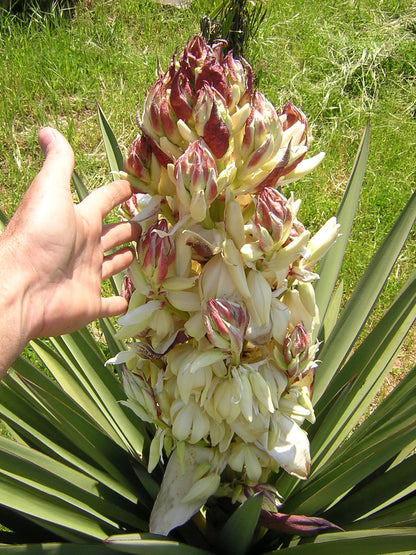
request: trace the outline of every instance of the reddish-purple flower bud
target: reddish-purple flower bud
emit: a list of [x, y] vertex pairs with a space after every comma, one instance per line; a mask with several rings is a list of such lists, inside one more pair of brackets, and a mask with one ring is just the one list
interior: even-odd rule
[[222, 158], [228, 150], [229, 145], [231, 122], [227, 112], [223, 97], [213, 88], [206, 83], [202, 87], [197, 94], [194, 112], [195, 130], [204, 140], [213, 154], [217, 159]]
[[151, 164], [152, 150], [149, 142], [144, 136], [140, 135], [133, 143], [131, 147], [126, 161], [125, 162], [125, 168], [126, 172], [132, 174], [145, 183], [149, 181], [150, 177], [149, 169]]
[[187, 122], [192, 115], [194, 100], [194, 91], [188, 73], [182, 70], [180, 70], [173, 74], [170, 95], [170, 103], [177, 117]]
[[227, 82], [230, 89], [237, 87], [239, 91], [239, 98], [236, 100], [233, 94], [231, 99], [241, 106], [246, 103], [251, 101], [253, 90], [253, 73], [250, 65], [242, 60], [235, 59], [230, 50], [224, 59], [223, 64], [225, 71]]
[[249, 319], [248, 311], [240, 305], [236, 303], [222, 299], [208, 299], [203, 316], [208, 338], [212, 344], [223, 350], [229, 350], [237, 356], [241, 353], [243, 346]]
[[202, 67], [208, 57], [211, 63], [215, 63], [215, 57], [214, 52], [212, 49], [200, 35], [197, 35], [190, 39], [187, 44], [186, 44], [180, 59], [180, 63], [185, 63], [193, 70]]
[[137, 196], [136, 194], [133, 194], [128, 200], [121, 204], [121, 208], [125, 215], [130, 218], [134, 218], [138, 213], [138, 209]]
[[227, 104], [230, 100], [231, 96], [231, 92], [227, 84], [226, 78], [223, 66], [217, 62], [211, 62], [213, 60], [207, 59], [197, 76], [195, 83], [195, 89], [197, 93], [202, 87], [207, 85], [218, 92]]
[[208, 148], [202, 145], [200, 141], [193, 141], [189, 146], [181, 157], [176, 161], [174, 169], [174, 176], [176, 180], [177, 191], [178, 197], [184, 208], [191, 213], [192, 217], [198, 222], [205, 219], [207, 210], [218, 194], [217, 183], [217, 170], [215, 161]]
[[159, 137], [166, 136], [170, 139], [177, 139], [178, 132], [176, 126], [177, 119], [168, 100], [167, 90], [164, 78], [159, 78], [150, 90], [146, 99], [144, 118], [147, 116], [153, 132]]
[[131, 279], [126, 275], [124, 275], [122, 280], [121, 287], [121, 294], [120, 292], [121, 297], [125, 298], [129, 303], [131, 296], [135, 289], [134, 285]]
[[294, 328], [285, 338], [283, 348], [285, 362], [290, 366], [293, 360], [299, 362], [307, 359], [309, 348], [309, 337], [303, 324], [299, 323]]
[[341, 531], [343, 529], [321, 517], [313, 517], [301, 515], [291, 515], [263, 510], [261, 510], [259, 521], [259, 524], [269, 529], [278, 531], [278, 532], [291, 535], [297, 535], [303, 537], [312, 537], [326, 532]]
[[293, 214], [285, 198], [275, 189], [267, 187], [258, 194], [254, 221], [259, 230], [259, 246], [264, 250], [268, 245], [265, 244], [265, 239], [262, 230], [266, 230], [276, 246], [282, 244], [289, 237], [292, 226], [293, 218]]
[[245, 125], [240, 154], [241, 159], [246, 161], [245, 165], [248, 170], [253, 171], [257, 169], [261, 169], [263, 165], [275, 156], [280, 146], [282, 138], [282, 131], [281, 124], [276, 111], [269, 101], [260, 92], [256, 91], [253, 95], [252, 102], [252, 108]]
[[175, 259], [175, 246], [173, 238], [167, 235], [168, 229], [167, 221], [162, 219], [149, 227], [145, 234], [143, 233], [138, 244], [138, 258], [144, 273], [149, 279], [154, 287], [159, 287], [165, 278], [168, 272], [169, 266]]
[[303, 144], [307, 145], [308, 128], [307, 119], [304, 113], [298, 108], [294, 105], [292, 101], [288, 101], [284, 106], [281, 113], [279, 115], [282, 122], [283, 130], [286, 131], [294, 125], [299, 122], [304, 125], [304, 130], [298, 144]]

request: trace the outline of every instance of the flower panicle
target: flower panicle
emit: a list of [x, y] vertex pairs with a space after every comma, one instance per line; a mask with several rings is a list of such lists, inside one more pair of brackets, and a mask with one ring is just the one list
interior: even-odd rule
[[[146, 97], [137, 137], [129, 150], [124, 169], [136, 192], [121, 208], [123, 217], [140, 222], [141, 233], [137, 240], [137, 254], [123, 282], [123, 296], [129, 301], [128, 312], [120, 318], [117, 338], [130, 340], [126, 349], [111, 360], [125, 366], [124, 386], [129, 409], [156, 427], [148, 459], [151, 472], [165, 453], [168, 459], [163, 484], [152, 513], [151, 532], [166, 534], [194, 514], [216, 490], [227, 491], [235, 502], [246, 489], [266, 488], [268, 474], [281, 468], [299, 478], [306, 479], [310, 465], [309, 442], [301, 427], [305, 419], [314, 422], [311, 398], [319, 344], [314, 339], [319, 321], [313, 283], [319, 277], [312, 268], [336, 239], [339, 227], [334, 218], [313, 236], [298, 219], [299, 202], [291, 194], [287, 199], [279, 187], [309, 173], [323, 157], [306, 158], [310, 138], [306, 115], [289, 100], [279, 112], [255, 86], [250, 64], [223, 52], [223, 41], [210, 46], [199, 35], [191, 39], [180, 54], [175, 52], [166, 71], [160, 75]], [[235, 490], [222, 480], [224, 470], [236, 485]]]

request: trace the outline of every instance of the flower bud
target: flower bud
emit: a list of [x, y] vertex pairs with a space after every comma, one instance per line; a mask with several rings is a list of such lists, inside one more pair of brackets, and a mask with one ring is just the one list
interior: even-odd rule
[[232, 446], [228, 462], [231, 468], [236, 471], [241, 473], [244, 468], [250, 481], [257, 483], [260, 479], [262, 470], [257, 455], [257, 451], [256, 447], [240, 442], [232, 445]]
[[204, 220], [211, 204], [217, 195], [217, 184], [216, 180], [217, 174], [216, 165], [215, 161], [210, 152], [200, 141], [192, 142], [184, 153], [176, 162], [174, 168], [174, 174], [178, 197], [185, 210], [189, 213], [195, 221], [200, 222]]
[[122, 280], [120, 296], [126, 299], [127, 302], [129, 302], [132, 294], [134, 292], [135, 288], [132, 281], [128, 275], [124, 275]]
[[308, 136], [308, 128], [307, 119], [304, 113], [291, 102], [293, 101], [288, 101], [284, 106], [281, 113], [279, 114], [279, 118], [282, 123], [282, 126], [284, 134], [284, 143], [288, 144], [291, 138], [295, 138], [296, 144], [307, 144]]
[[214, 495], [220, 485], [220, 474], [208, 474], [193, 484], [191, 488], [188, 492], [183, 499], [183, 503], [194, 503], [199, 501], [202, 503], [206, 501], [210, 496]]
[[240, 60], [233, 57], [232, 52], [228, 52], [223, 61], [228, 86], [231, 90], [231, 103], [229, 106], [231, 110], [235, 105], [239, 104], [240, 106], [247, 103], [251, 100], [253, 85], [253, 76], [251, 68], [248, 64], [243, 65], [243, 60]]
[[250, 292], [250, 297], [245, 300], [249, 311], [250, 316], [253, 320], [254, 324], [259, 327], [264, 326], [268, 327], [270, 323], [270, 314], [272, 294], [270, 285], [261, 273], [255, 270], [250, 270], [247, 277], [248, 288]]
[[209, 299], [206, 304], [206, 308], [203, 315], [205, 325], [207, 332], [207, 336], [211, 343], [217, 347], [224, 350], [229, 350], [238, 358], [243, 348], [245, 335], [248, 323], [248, 313], [243, 307], [236, 303], [221, 299]]
[[258, 400], [261, 405], [268, 411], [273, 414], [274, 409], [273, 402], [271, 396], [270, 389], [266, 381], [258, 371], [254, 371], [249, 374], [249, 378], [252, 389], [255, 396]]
[[[274, 243], [273, 248], [275, 249], [286, 241], [291, 231], [293, 220], [293, 215], [287, 200], [275, 189], [266, 186], [259, 194], [257, 198], [254, 221], [259, 230], [265, 229], [273, 240]], [[259, 238], [259, 247], [266, 251], [265, 245], [260, 231]]]
[[229, 148], [230, 130], [232, 126], [230, 116], [222, 98], [216, 90], [204, 83], [202, 88], [198, 91], [194, 111], [195, 130], [204, 140], [215, 157], [219, 159], [223, 157]]
[[309, 342], [309, 337], [302, 323], [298, 323], [294, 328], [286, 337], [284, 341], [283, 348], [284, 357], [288, 367], [289, 376], [296, 369], [299, 362], [307, 359], [310, 341]]
[[338, 236], [340, 225], [336, 222], [336, 218], [332, 216], [324, 225], [310, 240], [307, 245], [307, 253], [305, 256], [306, 261], [305, 266], [309, 268], [313, 267], [319, 259], [323, 257], [326, 252], [335, 241]]
[[[138, 258], [144, 273], [151, 283], [153, 287], [157, 290], [165, 278], [168, 272], [169, 266], [175, 259], [175, 245], [173, 239], [167, 234], [168, 228], [166, 219], [161, 219], [149, 227], [146, 233], [143, 233], [138, 244]], [[159, 231], [163, 233], [160, 236]]]
[[124, 168], [127, 173], [133, 176], [132, 185], [142, 193], [156, 193], [158, 184], [160, 177], [160, 166], [152, 152], [151, 145], [149, 141], [144, 135], [140, 135], [133, 143], [131, 147], [127, 158], [124, 163]]
[[166, 137], [175, 144], [180, 144], [180, 135], [177, 128], [177, 118], [168, 100], [167, 88], [165, 80], [162, 76], [156, 82], [150, 90], [146, 98], [143, 114], [143, 125], [152, 137], [156, 140], [161, 137]]
[[180, 441], [188, 440], [193, 445], [205, 437], [209, 432], [209, 418], [194, 401], [190, 400], [188, 404], [184, 404], [181, 400], [175, 400], [171, 406], [172, 432], [175, 438]]

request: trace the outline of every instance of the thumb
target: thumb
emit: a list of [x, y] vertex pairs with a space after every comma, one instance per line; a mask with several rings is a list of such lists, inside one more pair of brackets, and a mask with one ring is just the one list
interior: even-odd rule
[[38, 136], [38, 140], [44, 154], [45, 158], [40, 174], [42, 178], [54, 178], [56, 185], [62, 184], [67, 187], [70, 181], [74, 167], [74, 156], [72, 148], [64, 136], [55, 129], [50, 127], [45, 127], [40, 129]]

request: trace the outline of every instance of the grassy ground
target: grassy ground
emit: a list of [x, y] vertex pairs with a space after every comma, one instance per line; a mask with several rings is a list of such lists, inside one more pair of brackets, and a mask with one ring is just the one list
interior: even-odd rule
[[[247, 55], [259, 78], [260, 88], [277, 107], [291, 98], [308, 115], [314, 137], [311, 147], [312, 154], [324, 149], [327, 153], [324, 163], [313, 174], [294, 186], [295, 193], [303, 199], [300, 217], [311, 229], [315, 229], [335, 212], [347, 182], [366, 121], [370, 118], [372, 133], [371, 152], [361, 201], [343, 271], [348, 295], [358, 280], [370, 258], [408, 199], [415, 184], [416, 96], [415, 92], [416, 58], [416, 8], [411, 0], [375, 0], [306, 2], [299, 0], [270, 0], [268, 16]], [[0, 206], [10, 216], [39, 167], [41, 158], [36, 138], [38, 128], [45, 124], [54, 125], [67, 136], [75, 150], [77, 169], [91, 189], [109, 179], [96, 116], [96, 102], [100, 103], [123, 148], [127, 148], [136, 135], [135, 119], [137, 107], [155, 78], [158, 59], [164, 69], [177, 45], [180, 50], [188, 38], [198, 30], [200, 16], [209, 12], [213, 2], [196, 0], [189, 9], [182, 10], [145, 0], [94, 1], [84, 0], [72, 12], [55, 10], [48, 18], [36, 14], [26, 22], [4, 13], [0, 22]], [[413, 235], [402, 254], [378, 308], [378, 315], [383, 311], [413, 269], [415, 240]]]

